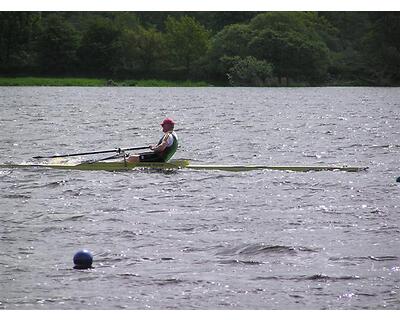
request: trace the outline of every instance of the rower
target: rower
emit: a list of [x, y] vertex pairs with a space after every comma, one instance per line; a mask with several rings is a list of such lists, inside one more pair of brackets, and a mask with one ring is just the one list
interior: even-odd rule
[[167, 162], [175, 153], [177, 149], [178, 145], [178, 141], [176, 133], [174, 131], [174, 126], [175, 122], [170, 118], [165, 118], [161, 124], [163, 132], [163, 136], [159, 141], [157, 145], [152, 145], [148, 147], [153, 151], [149, 152], [140, 153], [136, 155], [132, 155], [127, 158], [127, 162], [131, 163], [144, 162]]

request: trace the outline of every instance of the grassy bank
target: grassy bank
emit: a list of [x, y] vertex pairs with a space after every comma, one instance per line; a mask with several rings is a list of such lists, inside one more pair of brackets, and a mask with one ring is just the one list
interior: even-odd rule
[[121, 81], [115, 80], [98, 79], [84, 78], [55, 78], [33, 77], [0, 77], [0, 86], [74, 86], [93, 87], [116, 86], [143, 87], [204, 87], [209, 85], [205, 82], [179, 81], [151, 80], [125, 80]]
[[[206, 87], [211, 86], [211, 84], [203, 81], [176, 81], [158, 80], [154, 79], [150, 80], [112, 80], [92, 78], [57, 78], [35, 77], [0, 77], [0, 86], [66, 86], [89, 87], [140, 87]], [[338, 81], [326, 83], [317, 86], [342, 86], [347, 87], [372, 85], [368, 83], [359, 81]], [[291, 81], [289, 84], [280, 84], [276, 82], [270, 84], [270, 87], [312, 87], [312, 85], [305, 83]], [[213, 83], [214, 86], [219, 86], [224, 87], [229, 85], [225, 83]]]
[[0, 77], [0, 86], [105, 86], [107, 83], [107, 81], [103, 79], [73, 78], [52, 78], [30, 77]]

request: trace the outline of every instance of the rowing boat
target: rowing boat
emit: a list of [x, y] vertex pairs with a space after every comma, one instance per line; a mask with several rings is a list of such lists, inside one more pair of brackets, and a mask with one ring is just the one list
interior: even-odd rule
[[162, 169], [181, 169], [204, 170], [216, 170], [236, 172], [258, 170], [269, 170], [292, 171], [302, 172], [317, 171], [334, 171], [357, 172], [368, 169], [365, 167], [335, 166], [281, 166], [259, 165], [230, 165], [208, 164], [191, 164], [189, 160], [172, 160], [169, 162], [164, 163], [156, 162], [150, 162], [130, 163], [105, 161], [80, 163], [81, 164], [66, 163], [62, 164], [58, 163], [48, 164], [0, 164], [0, 168], [48, 168], [74, 170], [92, 170], [115, 171], [131, 170], [139, 168]]
[[367, 169], [367, 167], [359, 167], [337, 166], [279, 166], [257, 165], [213, 165], [215, 164], [193, 165], [189, 164], [186, 168], [198, 170], [213, 170], [232, 171], [237, 172], [241, 171], [264, 170], [294, 171], [298, 172], [321, 171], [335, 171], [356, 172], [363, 171]]
[[47, 168], [58, 169], [100, 171], [98, 170], [107, 171], [114, 171], [131, 170], [137, 168], [143, 168], [166, 169], [177, 169], [186, 167], [189, 163], [188, 160], [176, 160], [165, 163], [157, 162], [124, 163], [120, 161], [118, 162], [105, 161], [89, 162], [85, 162], [77, 164], [75, 163], [55, 163], [25, 164], [0, 164], [0, 168]]

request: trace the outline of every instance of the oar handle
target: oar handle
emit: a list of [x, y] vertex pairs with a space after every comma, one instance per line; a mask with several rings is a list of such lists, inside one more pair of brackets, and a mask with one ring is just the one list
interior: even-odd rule
[[117, 153], [121, 153], [125, 151], [140, 150], [149, 148], [149, 146], [142, 146], [140, 147], [123, 148], [119, 148], [108, 150], [104, 150], [88, 152], [77, 153], [65, 154], [61, 155], [41, 156], [35, 156], [32, 158], [36, 159], [40, 159], [49, 158], [47, 159], [54, 158], [65, 157], [76, 156], [89, 155], [105, 153], [110, 153], [114, 152]]

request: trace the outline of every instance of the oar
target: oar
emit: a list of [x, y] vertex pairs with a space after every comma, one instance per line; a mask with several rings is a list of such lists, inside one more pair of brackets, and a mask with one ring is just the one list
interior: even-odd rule
[[148, 146], [140, 146], [142, 147], [123, 148], [119, 148], [107, 150], [95, 151], [89, 152], [75, 153], [59, 155], [43, 156], [35, 156], [32, 158], [37, 159], [51, 158], [66, 157], [75, 156], [88, 155], [106, 153], [113, 153], [113, 152], [117, 153], [121, 153], [125, 151], [138, 150], [146, 149], [150, 147]]
[[[111, 156], [109, 156], [104, 158], [92, 160], [83, 161], [82, 163], [87, 164], [92, 164], [102, 161], [113, 159], [117, 159], [122, 156], [119, 154]], [[124, 154], [124, 160], [126, 155], [127, 154]], [[127, 155], [129, 155], [128, 153]]]

